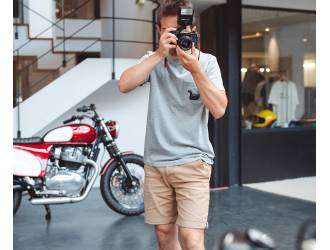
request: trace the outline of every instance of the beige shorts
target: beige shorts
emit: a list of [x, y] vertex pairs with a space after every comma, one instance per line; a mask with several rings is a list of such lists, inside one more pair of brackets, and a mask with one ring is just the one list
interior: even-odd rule
[[194, 228], [207, 228], [210, 192], [209, 187], [212, 166], [201, 160], [197, 160], [192, 162], [174, 166], [158, 167], [149, 166], [145, 164], [144, 200], [145, 210], [145, 223], [154, 225], [165, 224], [176, 224], [183, 227]]

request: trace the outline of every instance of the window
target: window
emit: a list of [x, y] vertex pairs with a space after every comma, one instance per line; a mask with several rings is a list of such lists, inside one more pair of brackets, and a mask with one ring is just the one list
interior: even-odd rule
[[315, 62], [316, 52], [315, 46], [316, 42], [316, 14], [278, 10], [249, 8], [242, 8], [242, 63], [241, 67], [242, 93], [242, 127], [248, 129], [253, 128], [314, 126], [316, 121], [316, 79], [315, 72], [316, 66]]

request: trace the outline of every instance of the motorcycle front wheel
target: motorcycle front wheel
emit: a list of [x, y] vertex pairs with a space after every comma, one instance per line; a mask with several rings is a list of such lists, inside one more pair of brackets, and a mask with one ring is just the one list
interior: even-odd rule
[[105, 174], [101, 176], [101, 180], [100, 187], [102, 196], [107, 205], [112, 209], [117, 212], [124, 215], [129, 216], [133, 216], [141, 214], [144, 212], [144, 164], [143, 157], [139, 155], [133, 154], [129, 154], [122, 157], [134, 180], [136, 184], [133, 188], [129, 183], [124, 171], [118, 171], [122, 168], [119, 166], [119, 162], [113, 161], [108, 168]]
[[22, 191], [16, 190], [15, 190], [13, 192], [13, 215], [15, 215], [21, 203], [22, 197]]

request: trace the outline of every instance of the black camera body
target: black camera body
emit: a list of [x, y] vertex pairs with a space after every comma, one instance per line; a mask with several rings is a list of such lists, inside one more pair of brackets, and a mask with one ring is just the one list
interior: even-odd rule
[[189, 32], [185, 30], [188, 25], [192, 26], [193, 20], [194, 11], [192, 8], [188, 7], [180, 7], [178, 13], [178, 25], [180, 25], [180, 27], [178, 30], [170, 32], [173, 33], [178, 38], [177, 43], [177, 44], [182, 50], [186, 51], [191, 50], [193, 42], [196, 49], [198, 46], [198, 33], [196, 32]]

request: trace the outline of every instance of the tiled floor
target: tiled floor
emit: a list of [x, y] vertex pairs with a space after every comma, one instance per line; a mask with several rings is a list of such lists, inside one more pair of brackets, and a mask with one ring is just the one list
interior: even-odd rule
[[[14, 250], [60, 250], [97, 250], [101, 249], [122, 250], [149, 250], [158, 249], [152, 226], [144, 224], [143, 216], [133, 217], [125, 217], [115, 213], [106, 206], [102, 199], [98, 190], [94, 189], [86, 200], [76, 204], [52, 206], [53, 217], [51, 223], [47, 224], [44, 219], [44, 207], [30, 205], [25, 196], [19, 211], [14, 218]], [[230, 229], [243, 230], [249, 227], [257, 228], [267, 233], [276, 240], [279, 250], [294, 249], [294, 244], [299, 225], [306, 219], [315, 216], [315, 203], [285, 197], [263, 192], [246, 187], [242, 188], [236, 187], [227, 190], [211, 191], [211, 197], [209, 219], [209, 227], [206, 231], [206, 249], [213, 250], [216, 240], [226, 231]]]

